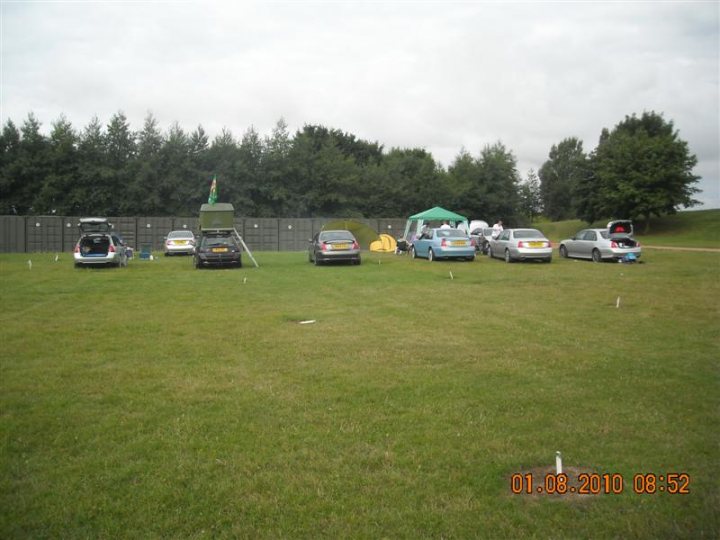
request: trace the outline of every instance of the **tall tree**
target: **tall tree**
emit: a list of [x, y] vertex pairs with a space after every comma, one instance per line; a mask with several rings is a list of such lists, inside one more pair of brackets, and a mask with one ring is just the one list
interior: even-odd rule
[[666, 121], [661, 115], [654, 112], [645, 112], [640, 116], [628, 116], [610, 132], [603, 136], [591, 159], [593, 187], [597, 193], [597, 199], [592, 208], [586, 210], [580, 217], [587, 220], [599, 217], [608, 217], [644, 219], [648, 228], [650, 216], [676, 213], [679, 206], [690, 207], [698, 203], [692, 196], [699, 191], [694, 185], [699, 178], [691, 172], [697, 163], [697, 157], [690, 152], [687, 142], [679, 138], [672, 121]]
[[105, 147], [107, 164], [110, 169], [110, 176], [98, 182], [97, 188], [93, 190], [93, 198], [95, 206], [107, 215], [116, 215], [124, 211], [122, 199], [119, 195], [132, 181], [135, 176], [136, 136], [131, 130], [126, 117], [122, 112], [117, 112], [111, 119], [107, 127], [107, 132], [105, 138]]
[[36, 209], [40, 212], [48, 214], [69, 215], [74, 206], [76, 198], [80, 198], [81, 194], [76, 193], [76, 187], [78, 168], [78, 137], [72, 126], [62, 115], [58, 120], [53, 123], [49, 141], [48, 166], [48, 173], [42, 186], [35, 198]]
[[531, 222], [537, 216], [542, 212], [542, 202], [540, 186], [540, 180], [534, 170], [530, 169], [524, 182], [521, 183], [519, 187], [520, 209], [522, 215], [527, 216]]
[[8, 120], [4, 126], [0, 138], [0, 214], [16, 214], [26, 211], [21, 205], [22, 197], [20, 193], [21, 189], [21, 184], [18, 172], [18, 164], [20, 152], [21, 138], [20, 131], [12, 121]]
[[578, 185], [587, 174], [588, 164], [582, 141], [574, 137], [570, 137], [553, 146], [549, 153], [549, 158], [541, 167], [539, 171], [540, 189], [545, 215], [555, 221], [569, 219], [575, 217], [575, 194]]

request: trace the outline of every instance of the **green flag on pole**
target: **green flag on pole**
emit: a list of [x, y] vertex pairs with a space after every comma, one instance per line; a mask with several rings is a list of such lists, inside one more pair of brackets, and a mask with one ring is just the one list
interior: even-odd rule
[[208, 204], [214, 205], [216, 203], [217, 199], [217, 189], [216, 176], [214, 176], [212, 182], [208, 199]]

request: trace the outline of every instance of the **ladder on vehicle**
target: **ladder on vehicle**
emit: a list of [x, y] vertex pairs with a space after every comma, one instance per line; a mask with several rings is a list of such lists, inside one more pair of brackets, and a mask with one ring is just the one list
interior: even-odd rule
[[250, 250], [244, 241], [242, 237], [236, 229], [233, 229], [233, 234], [236, 240], [238, 240], [243, 247], [243, 248], [247, 253], [254, 264], [256, 268], [260, 268], [257, 262], [253, 256]]

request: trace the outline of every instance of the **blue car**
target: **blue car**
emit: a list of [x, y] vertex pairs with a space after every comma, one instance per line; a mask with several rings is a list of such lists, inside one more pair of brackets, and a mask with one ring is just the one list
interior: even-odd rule
[[447, 259], [451, 258], [464, 259], [471, 261], [475, 259], [475, 247], [468, 236], [461, 230], [449, 228], [434, 228], [426, 231], [419, 236], [413, 243], [411, 250], [411, 254], [413, 258], [423, 257], [431, 261], [444, 258]]

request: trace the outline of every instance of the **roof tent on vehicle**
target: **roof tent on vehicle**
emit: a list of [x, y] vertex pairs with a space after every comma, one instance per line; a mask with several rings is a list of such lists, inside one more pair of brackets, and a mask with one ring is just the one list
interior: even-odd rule
[[232, 204], [228, 203], [206, 203], [201, 205], [198, 222], [201, 235], [212, 233], [226, 233], [233, 236], [242, 246], [256, 267], [259, 266], [242, 237], [235, 228], [234, 221], [234, 208]]
[[212, 230], [216, 231], [221, 230], [232, 231], [235, 229], [234, 224], [234, 208], [232, 204], [228, 203], [216, 203], [214, 204], [202, 204], [200, 209], [199, 218], [199, 227], [201, 232]]
[[[407, 221], [405, 231], [402, 238], [409, 242], [411, 242], [422, 228], [424, 223], [432, 221], [447, 221], [455, 227], [462, 222], [467, 230], [467, 218], [464, 216], [440, 207], [434, 207], [409, 217]], [[415, 227], [411, 236], [411, 230], [415, 223]]]

